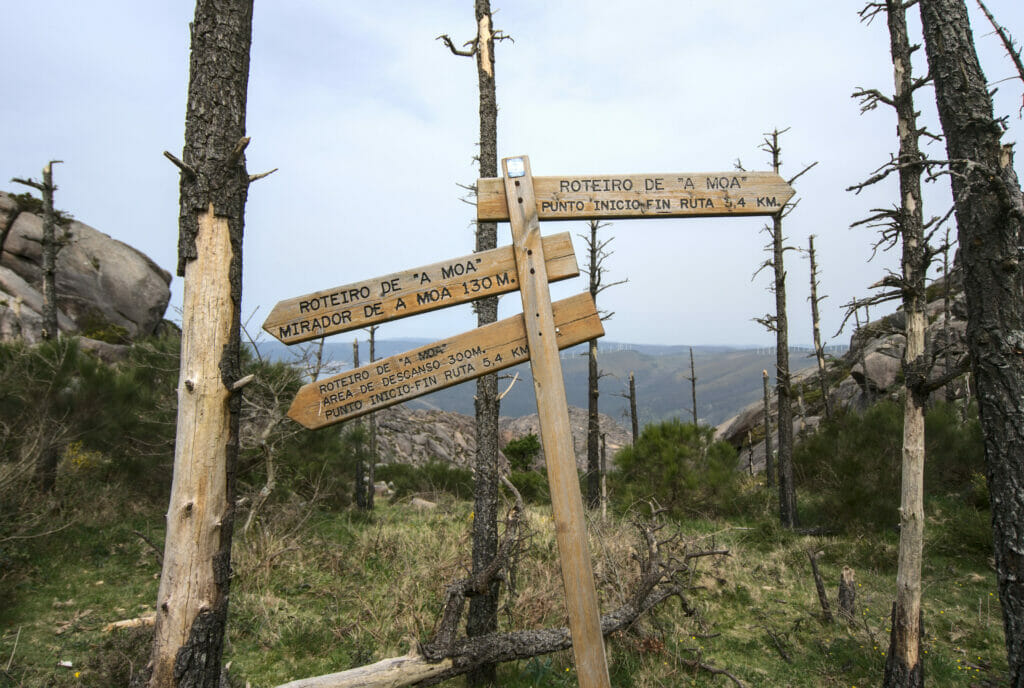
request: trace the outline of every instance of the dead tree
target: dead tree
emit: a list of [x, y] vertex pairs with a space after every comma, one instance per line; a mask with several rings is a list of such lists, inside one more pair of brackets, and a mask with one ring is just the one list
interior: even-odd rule
[[814, 245], [814, 234], [809, 236], [808, 254], [810, 265], [810, 293], [809, 300], [811, 304], [813, 338], [818, 371], [819, 383], [822, 395], [822, 401], [826, 419], [831, 418], [831, 405], [830, 401], [824, 351], [821, 334], [819, 306], [821, 301], [828, 297], [818, 297], [818, 275], [816, 257]]
[[[378, 450], [377, 421], [375, 412], [367, 415], [366, 423], [368, 427], [368, 445], [369, 455], [366, 468], [367, 482], [365, 497], [367, 510], [373, 510], [375, 497], [375, 472]], [[367, 328], [369, 335], [368, 353], [370, 364], [376, 360], [375, 349], [375, 335], [379, 325]]]
[[43, 340], [51, 340], [59, 336], [55, 281], [57, 253], [60, 247], [56, 237], [56, 212], [54, 208], [53, 194], [57, 188], [53, 183], [51, 166], [64, 161], [52, 160], [42, 170], [42, 183], [31, 179], [12, 178], [13, 182], [32, 187], [40, 191], [42, 196], [43, 218], [41, 250], [42, 284], [42, 330], [40, 335]]
[[[499, 408], [498, 382], [496, 373], [478, 377], [475, 401], [475, 416], [477, 444], [474, 466], [473, 572], [478, 572], [489, 566], [497, 551]], [[493, 28], [490, 0], [474, 0], [474, 11], [477, 29], [475, 37], [458, 48], [448, 35], [438, 37], [456, 56], [475, 57], [478, 81], [479, 123], [479, 178], [498, 177], [497, 138], [497, 111], [495, 81], [495, 42], [509, 38], [500, 31]], [[496, 580], [485, 593], [471, 598], [466, 631], [471, 637], [493, 632], [497, 627], [499, 584]], [[476, 226], [476, 252], [485, 251], [497, 247], [497, 224], [493, 222], [478, 222]], [[478, 300], [474, 305], [479, 327], [497, 321], [498, 296]], [[495, 681], [494, 666], [484, 666], [470, 675], [468, 682], [471, 686], [489, 685]]]
[[1024, 297], [1024, 269], [1021, 264], [1021, 237], [1024, 232], [1024, 201], [1013, 163], [1012, 148], [1001, 144], [1002, 127], [994, 116], [988, 85], [977, 58], [964, 0], [919, 0], [928, 65], [935, 84], [936, 103], [945, 138], [954, 201], [967, 310], [967, 339], [985, 446], [986, 474], [991, 501], [996, 569], [1010, 673], [1010, 686], [1024, 686], [1024, 563], [1019, 546], [1024, 539], [1024, 491], [1020, 486], [1024, 470], [1024, 381]]
[[631, 371], [629, 377], [628, 390], [626, 394], [619, 394], [629, 400], [629, 413], [631, 421], [632, 443], [635, 447], [639, 437], [639, 430], [637, 404], [637, 396], [635, 378], [635, 373]]
[[[598, 343], [596, 339], [588, 341], [588, 424], [587, 447], [587, 506], [592, 509], [600, 506], [601, 496], [600, 490], [602, 471], [600, 464], [600, 452], [599, 443], [600, 431], [598, 399], [599, 395]], [[580, 235], [586, 243], [588, 251], [588, 266], [584, 271], [589, 277], [589, 291], [596, 304], [598, 294], [611, 287], [627, 282], [627, 279], [605, 284], [603, 279], [608, 270], [604, 264], [613, 252], [608, 251], [607, 247], [614, 237], [599, 241], [598, 231], [610, 224], [591, 219], [589, 223], [590, 235]], [[602, 321], [610, 319], [614, 313], [606, 311], [599, 311]]]
[[689, 347], [690, 365], [690, 376], [685, 377], [691, 384], [692, 417], [694, 426], [698, 426], [697, 398], [696, 389], [697, 377], [695, 373], [695, 369], [693, 351], [692, 347]]
[[765, 368], [762, 372], [765, 438], [764, 442], [765, 456], [765, 462], [766, 486], [770, 489], [774, 488], [777, 484], [776, 480], [772, 434], [771, 411], [769, 384], [769, 375]]
[[[780, 523], [787, 528], [795, 528], [798, 523], [792, 461], [793, 439], [792, 393], [789, 369], [788, 320], [786, 308], [786, 274], [784, 264], [784, 252], [793, 248], [784, 245], [783, 220], [796, 206], [796, 202], [786, 204], [780, 212], [772, 216], [772, 225], [764, 227], [771, 237], [771, 242], [766, 249], [771, 251], [772, 257], [764, 262], [755, 275], [762, 269], [770, 267], [774, 274], [774, 281], [770, 289], [775, 295], [776, 307], [774, 315], [769, 314], [756, 320], [776, 335], [776, 383], [778, 446], [778, 474]], [[762, 149], [771, 155], [773, 169], [777, 174], [781, 166], [781, 147], [778, 138], [789, 129], [781, 131], [777, 129], [765, 135]], [[788, 181], [790, 185], [815, 165], [814, 162]]]
[[230, 557], [234, 517], [234, 468], [237, 456], [241, 382], [239, 355], [244, 208], [250, 179], [245, 167], [245, 117], [252, 21], [252, 0], [198, 0], [191, 30], [190, 72], [182, 159], [165, 153], [180, 169], [179, 259], [177, 272], [184, 278], [178, 418], [174, 457], [174, 475], [167, 518], [167, 530], [148, 683], [153, 688], [180, 686], [218, 687], [231, 574]]
[[898, 176], [900, 204], [891, 209], [876, 209], [868, 219], [854, 224], [867, 224], [880, 228], [880, 238], [875, 249], [902, 245], [901, 273], [888, 275], [874, 286], [890, 289], [866, 300], [872, 304], [894, 299], [901, 300], [906, 320], [905, 331], [906, 343], [903, 364], [905, 383], [901, 481], [900, 534], [896, 594], [893, 606], [890, 645], [887, 655], [883, 685], [891, 688], [924, 686], [921, 644], [922, 605], [921, 570], [924, 528], [923, 482], [924, 474], [925, 407], [930, 390], [928, 376], [930, 365], [925, 349], [926, 305], [926, 274], [935, 252], [930, 248], [926, 228], [939, 223], [938, 217], [926, 225], [923, 218], [921, 178], [930, 163], [920, 152], [919, 138], [929, 132], [918, 127], [914, 105], [914, 91], [930, 83], [929, 77], [914, 78], [910, 58], [914, 49], [910, 44], [906, 21], [906, 5], [900, 0], [886, 0], [882, 3], [870, 3], [861, 12], [862, 20], [869, 22], [881, 12], [886, 15], [895, 80], [893, 96], [886, 95], [875, 89], [858, 89], [852, 96], [861, 100], [862, 113], [886, 104], [895, 111], [900, 152], [863, 183], [850, 189], [859, 191], [894, 174]]

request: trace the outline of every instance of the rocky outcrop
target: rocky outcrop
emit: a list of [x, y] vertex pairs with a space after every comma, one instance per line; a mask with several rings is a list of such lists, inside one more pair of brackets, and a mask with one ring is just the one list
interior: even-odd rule
[[[569, 406], [569, 419], [577, 468], [584, 471], [587, 467], [587, 447], [588, 413], [586, 409]], [[620, 449], [631, 444], [632, 440], [631, 434], [610, 417], [605, 414], [598, 414], [601, 431], [606, 435], [607, 461], [610, 468], [613, 464], [614, 456]], [[536, 413], [528, 416], [512, 419], [502, 419], [500, 426], [502, 447], [509, 441], [531, 434], [541, 437], [539, 417]], [[544, 459], [543, 446], [536, 467], [543, 467]]]
[[[161, 322], [170, 298], [171, 275], [139, 251], [81, 222], [70, 220], [56, 228], [61, 245], [56, 264], [56, 284], [59, 326], [63, 332], [108, 335], [122, 331], [128, 337], [152, 334]], [[21, 208], [14, 196], [0, 191], [0, 338], [19, 334], [31, 342], [37, 340], [40, 329], [42, 271], [41, 262], [42, 217]]]
[[[400, 405], [377, 412], [379, 460], [385, 463], [404, 463], [422, 465], [430, 461], [441, 461], [465, 467], [472, 467], [476, 449], [475, 423], [472, 417], [457, 413], [436, 410], [412, 409]], [[538, 418], [536, 414], [520, 418], [500, 418], [500, 445], [504, 446], [507, 442], [532, 433], [540, 435]], [[569, 407], [570, 419], [578, 469], [586, 469], [586, 457], [587, 411], [576, 407]], [[606, 437], [609, 465], [618, 449], [631, 443], [630, 434], [611, 418], [602, 413], [600, 422]], [[499, 452], [502, 471], [508, 472], [508, 460]], [[538, 462], [538, 468], [543, 467], [543, 453]]]
[[[905, 315], [901, 309], [892, 314], [864, 325], [852, 335], [849, 349], [843, 357], [829, 362], [826, 370], [831, 381], [829, 395], [832, 408], [862, 411], [882, 397], [895, 397], [902, 393]], [[930, 366], [929, 379], [940, 379], [946, 372], [947, 355], [953, 369], [967, 357], [966, 336], [966, 309], [957, 271], [951, 276], [951, 317], [947, 324], [944, 317], [943, 283], [939, 280], [929, 289], [934, 298], [927, 304], [926, 355]], [[737, 415], [718, 426], [715, 437], [728, 441], [741, 452], [741, 466], [752, 465], [754, 471], [763, 470], [765, 455], [763, 401], [747, 406]], [[820, 398], [816, 368], [793, 377], [795, 404], [794, 437], [815, 430], [824, 410]], [[960, 398], [968, 392], [965, 377], [961, 376], [948, 384], [954, 398]], [[932, 393], [935, 400], [946, 397], [946, 387]], [[774, 416], [775, 410], [773, 398], [770, 413]]]

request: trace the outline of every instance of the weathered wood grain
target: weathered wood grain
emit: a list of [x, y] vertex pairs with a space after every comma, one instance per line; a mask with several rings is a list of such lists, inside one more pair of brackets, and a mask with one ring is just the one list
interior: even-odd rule
[[[776, 172], [730, 172], [534, 177], [537, 216], [542, 220], [569, 220], [666, 217], [771, 215], [779, 212], [795, 192]], [[509, 213], [502, 178], [482, 178], [477, 180], [478, 198], [478, 221], [508, 221]]]
[[[306, 385], [300, 389], [287, 414], [306, 428], [315, 429], [353, 418], [529, 360], [530, 352], [522, 314], [491, 324]], [[603, 327], [589, 292], [554, 303], [555, 338], [560, 349], [603, 336]]]
[[504, 184], [508, 205], [527, 339], [531, 353], [531, 364], [547, 470], [557, 542], [578, 679], [581, 688], [611, 688], [600, 622], [600, 616], [577, 472], [563, 379], [556, 338], [557, 325], [553, 317], [536, 201], [528, 157], [504, 159]]
[[[518, 288], [512, 246], [506, 246], [305, 295], [281, 301], [272, 310], [263, 325], [264, 330], [287, 345], [339, 333], [512, 291]], [[549, 279], [555, 281], [576, 277], [579, 272], [569, 233], [561, 233], [544, 239]]]

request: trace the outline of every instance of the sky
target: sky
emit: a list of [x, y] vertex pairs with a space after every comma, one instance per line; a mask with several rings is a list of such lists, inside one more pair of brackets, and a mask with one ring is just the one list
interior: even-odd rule
[[[787, 179], [817, 161], [795, 184], [800, 202], [784, 222], [789, 245], [804, 249], [809, 234], [816, 234], [824, 333], [829, 344], [848, 343], [850, 330], [836, 337], [846, 301], [869, 294], [868, 286], [899, 264], [895, 251], [867, 262], [877, 235], [849, 225], [897, 199], [895, 179], [857, 195], [845, 189], [868, 177], [896, 148], [895, 115], [885, 107], [863, 114], [851, 94], [857, 87], [894, 89], [884, 17], [866, 26], [857, 18], [862, 2], [620, 0], [492, 0], [496, 27], [514, 39], [496, 47], [499, 157], [528, 155], [535, 176], [729, 171], [738, 159], [747, 170], [770, 169], [770, 158], [759, 149], [767, 131], [784, 128], [781, 175]], [[249, 187], [245, 226], [243, 316], [253, 336], [276, 301], [469, 254], [473, 248], [473, 211], [461, 186], [476, 181], [477, 81], [474, 60], [453, 56], [435, 37], [449, 33], [458, 45], [476, 35], [472, 0], [365, 2], [256, 0], [247, 110], [248, 172], [279, 171]], [[173, 273], [177, 258], [178, 173], [161, 152], [181, 153], [188, 79], [189, 29], [195, 3], [116, 0], [6, 0], [0, 62], [4, 65], [0, 130], [0, 189], [21, 193], [10, 177], [39, 177], [43, 164], [55, 158], [56, 205], [78, 219], [142, 251]], [[598, 306], [615, 314], [605, 325], [608, 341], [657, 344], [764, 346], [775, 338], [754, 320], [775, 309], [768, 271], [752, 276], [766, 258], [765, 218], [617, 220], [601, 232], [610, 238], [607, 281], [629, 280], [601, 293]], [[476, 326], [469, 304], [384, 324], [378, 338], [445, 338]], [[808, 260], [796, 251], [785, 254], [791, 344], [811, 343]], [[1016, 71], [981, 13], [971, 4], [975, 39], [989, 83], [1011, 78]], [[1010, 79], [996, 85], [995, 110], [1010, 125], [1004, 141], [1022, 140], [1022, 82]], [[1024, 2], [989, 0], [988, 6], [1016, 37], [1024, 39]], [[952, 202], [947, 183], [941, 180], [926, 187], [925, 216], [944, 215]], [[544, 222], [542, 233], [570, 231], [581, 268], [585, 261], [585, 222]], [[938, 132], [932, 89], [917, 91], [923, 123]], [[586, 290], [586, 276], [551, 286], [556, 300]], [[182, 279], [174, 277], [168, 318], [180, 321]], [[514, 293], [501, 298], [501, 318], [521, 312], [520, 299]], [[512, 243], [508, 224], [500, 224], [499, 245]], [[909, 11], [910, 29], [920, 43], [916, 10]], [[942, 143], [925, 148], [934, 158], [946, 158]], [[918, 73], [924, 74], [924, 49], [916, 53]], [[344, 342], [364, 332], [334, 336]], [[873, 318], [895, 307], [872, 309]]]

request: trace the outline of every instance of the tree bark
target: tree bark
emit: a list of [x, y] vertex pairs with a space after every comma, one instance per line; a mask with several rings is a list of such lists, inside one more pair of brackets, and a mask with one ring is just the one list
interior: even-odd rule
[[856, 622], [856, 616], [855, 601], [856, 597], [855, 578], [854, 570], [845, 566], [841, 573], [838, 591], [838, 603], [840, 615], [844, 617], [848, 623], [852, 624]]
[[[497, 374], [490, 374], [478, 378], [475, 405], [477, 448], [474, 460], [474, 514], [472, 540], [472, 570], [475, 574], [487, 567], [496, 556], [498, 543], [497, 525], [499, 501], [498, 495], [499, 417], [500, 407]], [[475, 51], [478, 80], [479, 118], [479, 178], [498, 177], [497, 135], [497, 112], [495, 78], [495, 45], [490, 0], [474, 0], [474, 11], [477, 27]], [[472, 637], [492, 633], [497, 630], [499, 582], [494, 580], [485, 594], [475, 596], [470, 600], [467, 618], [467, 636]], [[497, 222], [478, 222], [476, 229], [476, 252], [489, 250], [497, 247]], [[496, 679], [496, 665], [482, 664], [467, 675], [467, 686], [492, 686]], [[496, 295], [476, 302], [478, 327], [497, 321], [498, 299]]]
[[[377, 438], [377, 423], [375, 414], [371, 413], [367, 417], [369, 455], [366, 468], [367, 483], [366, 496], [366, 509], [372, 511], [374, 507], [375, 495], [375, 467], [377, 460], [378, 443]], [[369, 329], [369, 363], [376, 361], [375, 350], [375, 334], [377, 327], [372, 325]]]
[[[774, 273], [773, 291], [775, 295], [776, 307], [774, 326], [776, 337], [776, 390], [777, 408], [779, 509], [780, 523], [786, 528], [795, 528], [798, 523], [792, 461], [793, 439], [793, 422], [788, 350], [788, 320], [786, 304], [786, 275], [784, 264], [783, 210], [772, 217], [771, 233], [773, 257], [771, 263]], [[772, 163], [775, 173], [779, 171], [781, 149], [779, 143], [780, 132], [776, 130], [770, 134], [770, 140], [766, 140], [766, 148], [772, 156]]]
[[629, 393], [632, 441], [634, 447], [639, 437], [639, 431], [637, 407], [637, 398], [635, 380], [635, 374], [631, 372], [629, 378]]
[[42, 255], [43, 289], [42, 319], [43, 327], [41, 335], [44, 340], [55, 339], [59, 336], [55, 284], [56, 258], [58, 249], [55, 234], [55, 216], [53, 194], [55, 189], [52, 178], [52, 161], [43, 168], [43, 181], [42, 190], [44, 214], [41, 251]]
[[905, 383], [901, 482], [900, 535], [895, 599], [889, 650], [887, 654], [883, 685], [887, 688], [924, 687], [924, 674], [921, 659], [921, 572], [923, 553], [924, 519], [923, 492], [925, 450], [924, 419], [928, 392], [925, 388], [930, 367], [925, 357], [925, 282], [929, 259], [925, 245], [920, 177], [924, 167], [918, 139], [919, 135], [913, 97], [914, 83], [904, 5], [902, 0], [886, 0], [886, 10], [895, 80], [894, 103], [897, 116], [900, 203], [897, 207], [895, 221], [902, 240], [902, 276], [906, 345], [903, 363]]
[[[598, 344], [596, 339], [588, 342], [588, 423], [587, 446], [587, 507], [593, 509], [600, 505], [600, 459], [598, 443], [600, 434], [599, 419], [599, 389]], [[590, 230], [588, 245], [589, 268], [588, 272], [589, 282], [589, 291], [596, 304], [597, 296], [600, 290], [601, 272], [599, 261], [600, 246], [598, 242], [597, 232], [600, 226], [598, 221], [593, 220], [589, 222]]]
[[1024, 275], [1020, 262], [1024, 214], [1020, 184], [1013, 167], [1011, 149], [1000, 145], [1002, 129], [994, 118], [987, 84], [977, 59], [964, 0], [921, 0], [920, 7], [928, 62], [935, 84], [936, 99], [947, 147], [958, 228], [967, 310], [967, 337], [985, 444], [986, 470], [991, 502], [997, 579], [1002, 607], [1011, 686], [1024, 686], [1024, 418], [1024, 311]]
[[591, 340], [588, 344], [588, 425], [587, 448], [587, 508], [594, 509], [600, 507], [600, 485], [601, 477], [599, 440], [600, 436], [600, 431], [598, 403], [599, 396], [598, 381], [599, 374], [597, 357], [598, 349], [597, 340]]
[[231, 571], [230, 556], [234, 513], [233, 472], [238, 449], [239, 392], [230, 389], [239, 378], [239, 343], [244, 210], [249, 180], [244, 161], [246, 100], [252, 15], [252, 0], [198, 0], [191, 35], [190, 73], [180, 194], [179, 273], [184, 279], [179, 403], [173, 477], [167, 521], [167, 532], [148, 685], [154, 688], [219, 686]]

